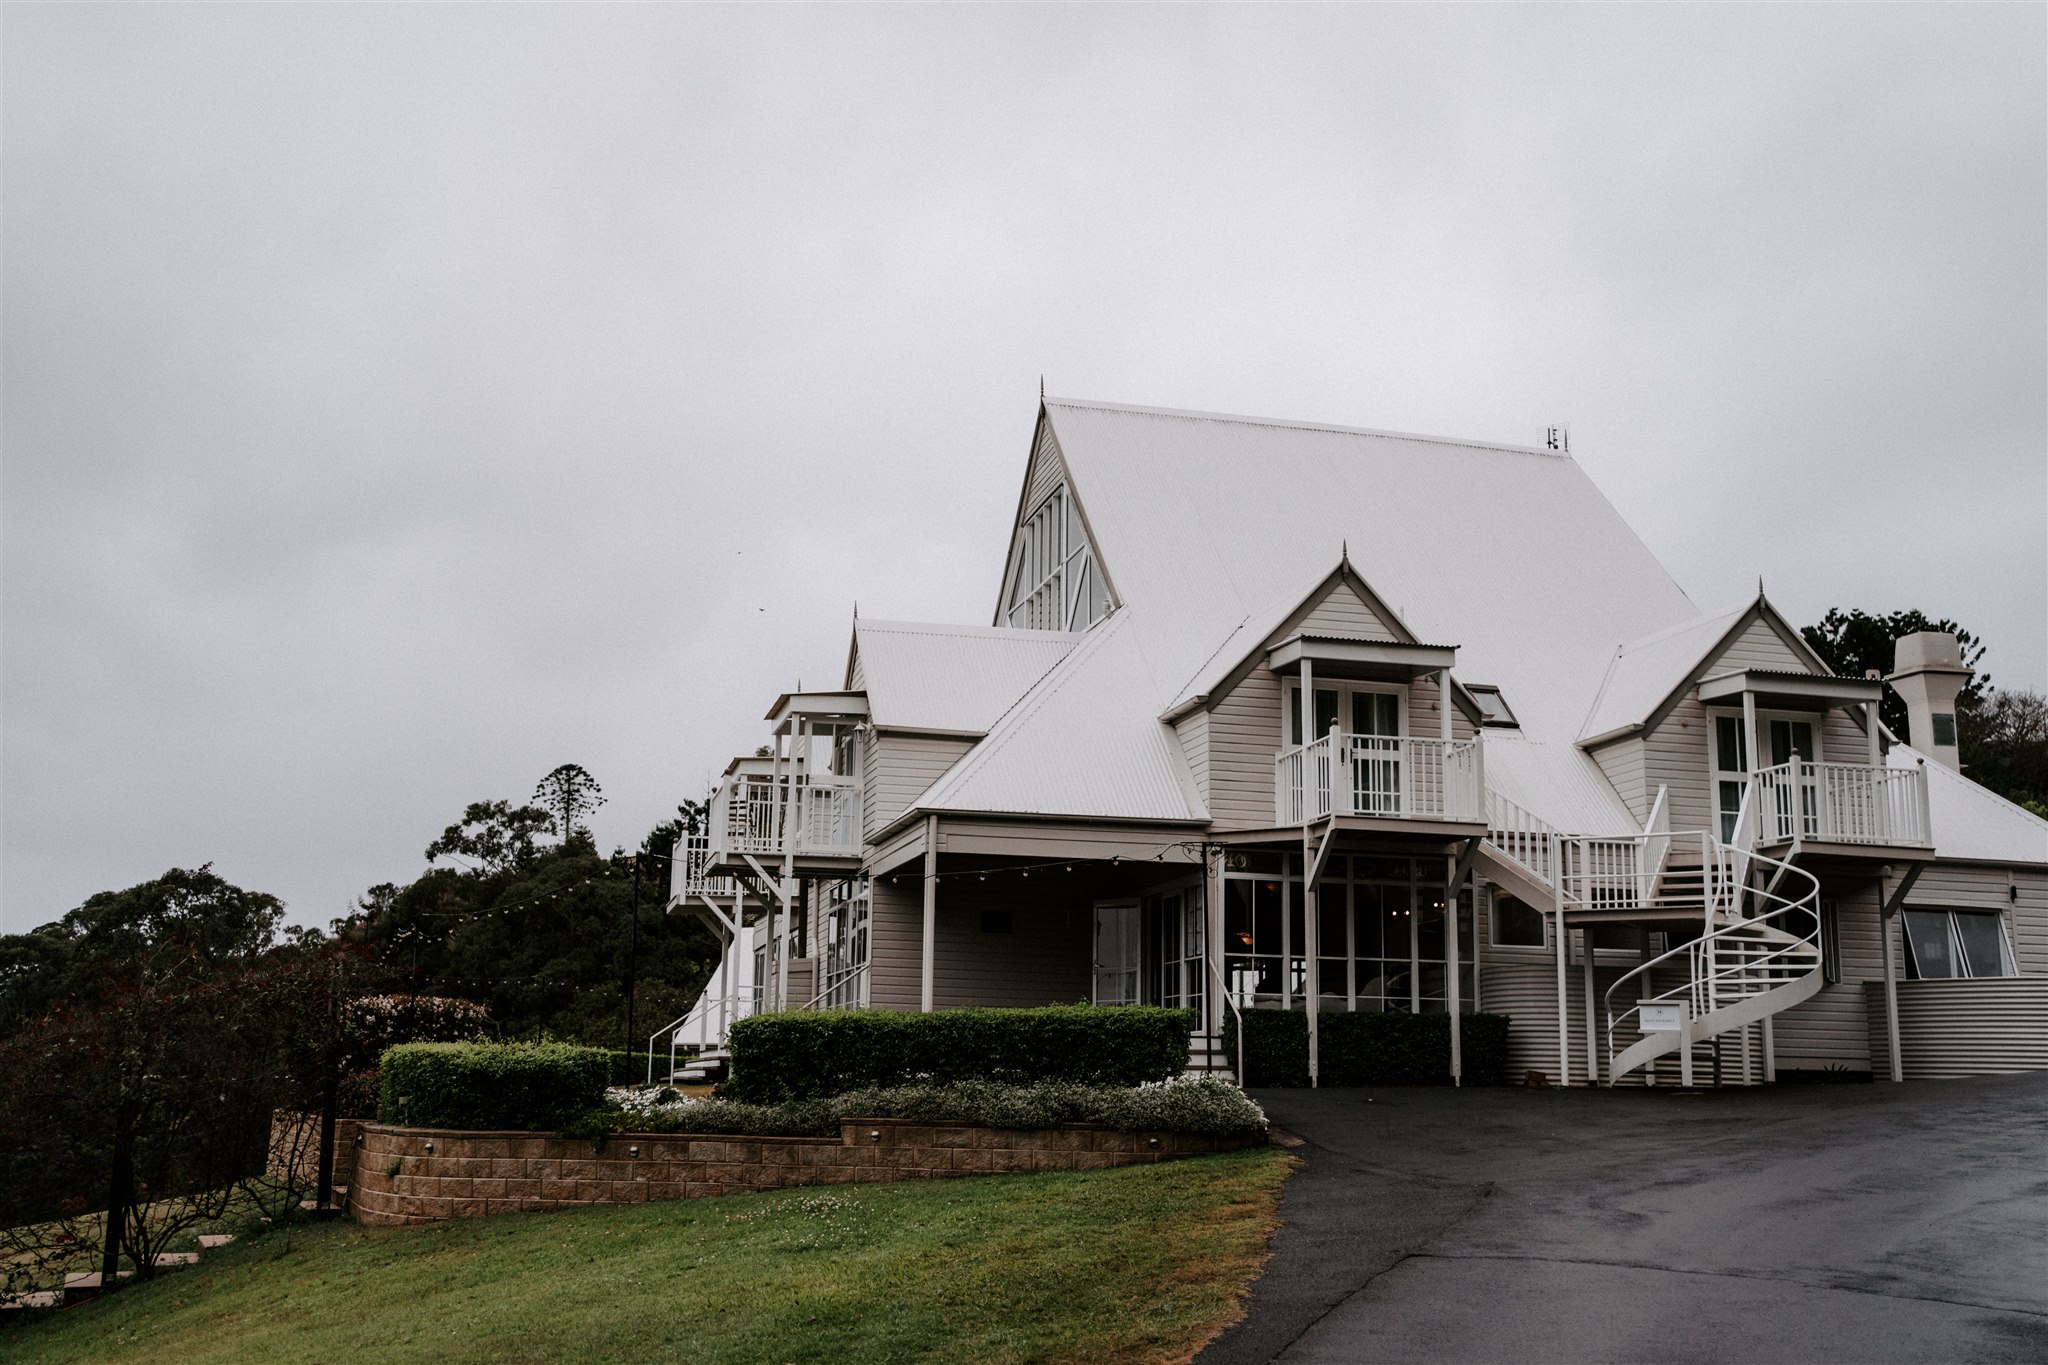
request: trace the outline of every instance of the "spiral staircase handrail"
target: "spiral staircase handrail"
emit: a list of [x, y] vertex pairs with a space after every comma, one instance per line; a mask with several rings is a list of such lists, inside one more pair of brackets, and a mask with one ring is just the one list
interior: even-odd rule
[[[1795, 864], [1723, 842], [1710, 831], [1699, 831], [1703, 849], [1702, 890], [1707, 922], [1702, 936], [1671, 949], [1629, 971], [1612, 983], [1603, 995], [1606, 1028], [1608, 1085], [1619, 1079], [1613, 1073], [1615, 1024], [1640, 1010], [1643, 1003], [1689, 996], [1689, 1004], [1706, 1006], [1697, 1016], [1702, 1019], [1715, 1010], [1713, 986], [1722, 981], [1757, 977], [1758, 969], [1819, 952], [1820, 926], [1818, 910], [1819, 883], [1812, 873]], [[1684, 955], [1692, 963], [1685, 983], [1655, 994], [1642, 995], [1617, 1012], [1614, 995], [1633, 980], [1646, 979], [1659, 967]], [[1721, 940], [1753, 935], [1760, 926], [1787, 936], [1772, 949], [1724, 967], [1715, 966], [1712, 944]], [[1804, 889], [1788, 896], [1768, 888], [1745, 884], [1753, 864], [1766, 864]], [[1744, 876], [1717, 887], [1709, 874], [1718, 864], [1740, 863]], [[1808, 912], [1810, 928], [1801, 935], [1779, 923], [1797, 909]], [[1758, 906], [1760, 913], [1744, 914], [1743, 899], [1774, 904]]]

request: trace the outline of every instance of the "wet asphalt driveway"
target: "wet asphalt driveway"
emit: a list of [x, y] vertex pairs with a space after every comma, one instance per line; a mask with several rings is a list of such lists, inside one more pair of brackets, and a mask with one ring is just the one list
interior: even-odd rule
[[1764, 1089], [1700, 1094], [1499, 1090], [1256, 1091], [1276, 1125], [1303, 1139], [1305, 1166], [1285, 1185], [1274, 1257], [1252, 1291], [1247, 1317], [1198, 1357], [1200, 1362], [1423, 1361], [2048, 1361], [2048, 1074], [1967, 1081]]

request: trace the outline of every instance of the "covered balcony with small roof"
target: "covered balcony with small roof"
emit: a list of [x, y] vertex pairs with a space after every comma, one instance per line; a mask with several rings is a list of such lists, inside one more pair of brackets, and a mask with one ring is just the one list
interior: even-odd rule
[[[1924, 768], [1887, 766], [1881, 748], [1877, 712], [1883, 685], [1877, 678], [1847, 678], [1784, 670], [1745, 668], [1703, 678], [1695, 689], [1702, 705], [1719, 711], [1713, 740], [1723, 824], [1732, 812], [1754, 824], [1755, 843], [1765, 849], [1793, 847], [1809, 858], [1923, 860], [1932, 856], [1933, 841]], [[1817, 754], [1815, 741], [1831, 711], [1859, 712], [1866, 746], [1860, 755]], [[1754, 794], [1746, 804], [1738, 802], [1727, 778], [1747, 771]], [[1750, 831], [1724, 830], [1723, 838], [1736, 838]]]
[[862, 785], [857, 737], [869, 714], [864, 692], [793, 692], [779, 697], [767, 716], [774, 728], [767, 754], [737, 757], [727, 767], [709, 803], [705, 874], [751, 872], [763, 878], [843, 877], [859, 871], [862, 849]]
[[[1466, 838], [1484, 831], [1487, 818], [1482, 746], [1477, 738], [1456, 740], [1451, 729], [1454, 647], [1302, 632], [1277, 642], [1266, 653], [1267, 668], [1298, 685], [1288, 691], [1288, 743], [1274, 758], [1275, 824], [1282, 827], [1331, 822], [1336, 830]], [[1400, 692], [1433, 674], [1440, 688], [1439, 734], [1428, 736], [1405, 733]], [[1361, 688], [1349, 684], [1393, 685]]]

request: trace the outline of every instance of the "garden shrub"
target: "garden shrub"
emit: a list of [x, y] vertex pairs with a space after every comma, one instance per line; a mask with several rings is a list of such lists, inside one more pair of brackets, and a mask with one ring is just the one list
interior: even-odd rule
[[1141, 1007], [1058, 1006], [1034, 1009], [973, 1009], [924, 1014], [871, 1010], [794, 1012], [756, 1016], [735, 1022], [730, 1034], [731, 1076], [722, 1093], [756, 1104], [827, 1097], [858, 1089], [924, 1082], [942, 1085], [979, 1079], [1020, 1084], [1051, 1080], [1126, 1087], [1175, 1077], [1186, 1069], [1192, 1016], [1188, 1011]]
[[1166, 1131], [1231, 1136], [1253, 1136], [1265, 1130], [1264, 1113], [1236, 1087], [1215, 1079], [1180, 1079], [1134, 1087], [1092, 1086], [1054, 1080], [1021, 1086], [975, 1080], [948, 1086], [926, 1084], [862, 1089], [831, 1098], [764, 1105], [721, 1099], [690, 1102], [668, 1088], [613, 1093], [610, 1107], [585, 1115], [563, 1131], [595, 1139], [618, 1133], [708, 1133], [768, 1136], [838, 1136], [841, 1120], [893, 1118], [925, 1123], [1025, 1129], [1047, 1128], [1066, 1122], [1095, 1122], [1126, 1131]]
[[380, 1062], [381, 1089], [378, 1116], [381, 1122], [441, 1128], [553, 1130], [601, 1105], [608, 1076], [609, 1058], [605, 1051], [559, 1043], [407, 1043], [387, 1049]]
[[[1446, 1014], [1334, 1012], [1319, 1016], [1320, 1084], [1335, 1086], [1444, 1084], [1450, 1081], [1450, 1017]], [[1244, 1012], [1245, 1060], [1248, 1085], [1278, 1087], [1309, 1085], [1306, 1012], [1263, 1009]], [[1461, 1015], [1462, 1076], [1466, 1084], [1500, 1084], [1506, 1071], [1508, 1016], [1494, 1014]], [[1233, 1066], [1238, 1058], [1237, 1015], [1226, 1016], [1224, 1050]]]

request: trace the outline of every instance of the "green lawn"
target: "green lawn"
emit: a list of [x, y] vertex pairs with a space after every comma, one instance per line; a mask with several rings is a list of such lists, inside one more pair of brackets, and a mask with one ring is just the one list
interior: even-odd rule
[[274, 1235], [211, 1254], [202, 1265], [0, 1333], [0, 1359], [45, 1362], [503, 1361], [1181, 1360], [1238, 1312], [1237, 1300], [1263, 1260], [1289, 1158], [1271, 1148], [1122, 1170], [813, 1188], [728, 1198], [497, 1217], [396, 1230], [330, 1223], [299, 1231], [289, 1251]]

